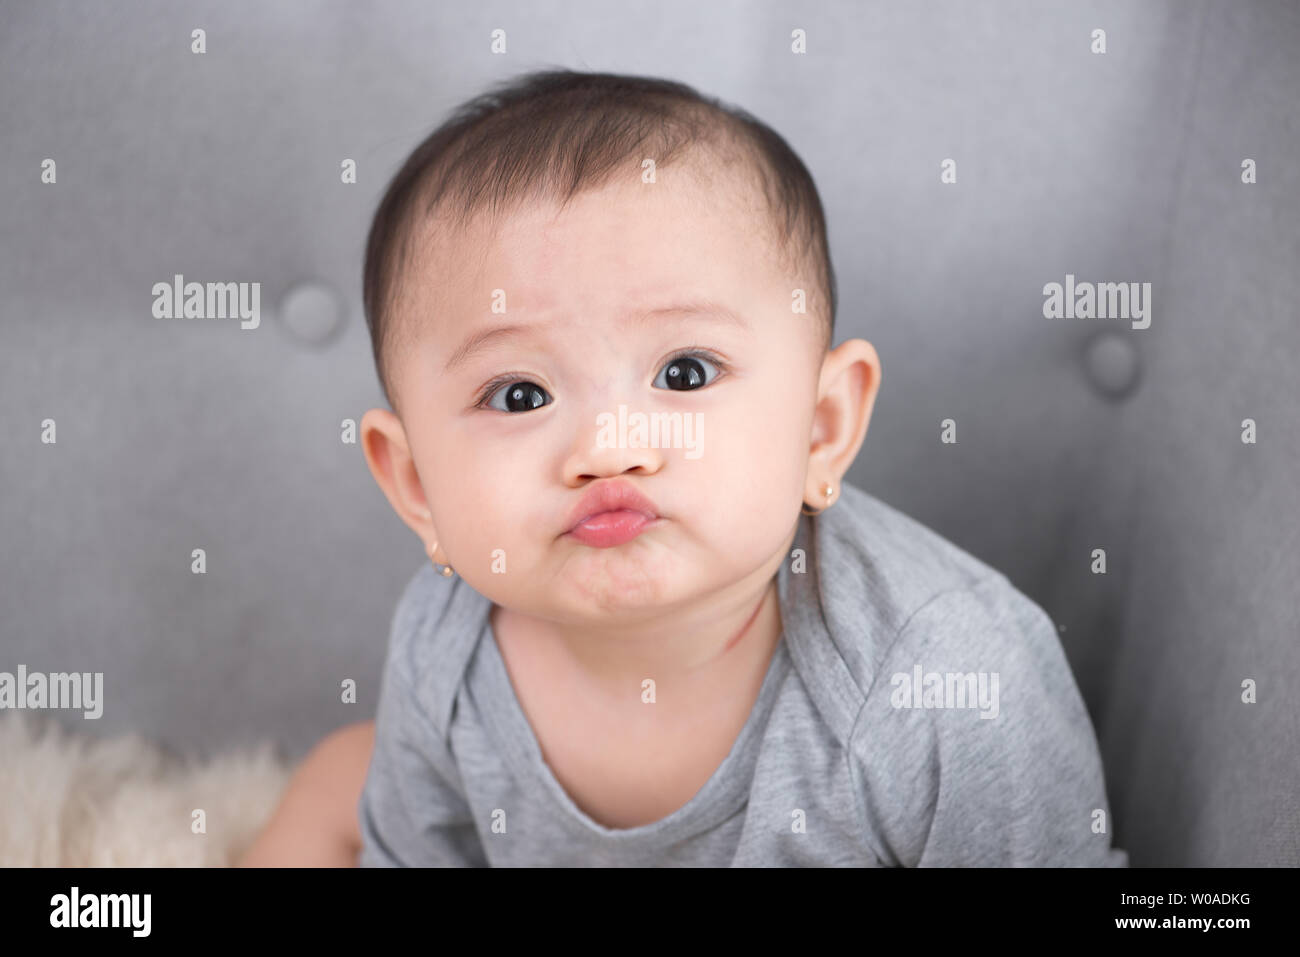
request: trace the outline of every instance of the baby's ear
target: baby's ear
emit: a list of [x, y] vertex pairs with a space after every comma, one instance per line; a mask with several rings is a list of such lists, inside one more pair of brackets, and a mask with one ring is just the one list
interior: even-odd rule
[[859, 452], [867, 431], [881, 379], [881, 366], [879, 358], [872, 344], [862, 339], [849, 339], [825, 356], [822, 367], [817, 405], [814, 412], [813, 442], [810, 451], [810, 462], [817, 460], [831, 474], [842, 476], [846, 474]]
[[431, 533], [431, 513], [413, 459], [402, 422], [388, 409], [371, 409], [363, 417], [361, 423], [361, 444], [370, 471], [399, 518], [424, 539]]

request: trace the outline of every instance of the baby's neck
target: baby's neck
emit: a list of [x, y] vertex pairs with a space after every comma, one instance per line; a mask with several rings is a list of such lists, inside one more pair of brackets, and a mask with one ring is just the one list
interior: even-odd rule
[[710, 689], [731, 687], [736, 681], [749, 679], [756, 670], [764, 671], [782, 631], [776, 575], [772, 573], [756, 592], [751, 588], [692, 617], [680, 615], [634, 627], [621, 627], [612, 631], [579, 630], [493, 606], [491, 622], [499, 644], [509, 643], [524, 657], [544, 656], [553, 666], [564, 668], [617, 700], [625, 698], [631, 689], [641, 689], [648, 678], [659, 688], [672, 689], [675, 697], [708, 694]]

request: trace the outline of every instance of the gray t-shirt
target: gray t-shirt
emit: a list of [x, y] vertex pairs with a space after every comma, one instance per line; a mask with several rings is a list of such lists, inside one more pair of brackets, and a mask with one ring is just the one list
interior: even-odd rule
[[801, 516], [792, 551], [777, 575], [783, 631], [753, 709], [725, 761], [687, 804], [657, 822], [627, 829], [607, 829], [582, 812], [553, 777], [512, 686], [489, 623], [490, 602], [459, 577], [443, 578], [426, 564], [407, 586], [395, 613], [378, 705], [374, 751], [359, 807], [363, 865], [632, 866], [938, 866], [967, 865], [1128, 866], [1126, 851], [1111, 848], [1111, 821], [1094, 731], [1050, 617], [1003, 576], [925, 526], [847, 483], [838, 502], [817, 517]]

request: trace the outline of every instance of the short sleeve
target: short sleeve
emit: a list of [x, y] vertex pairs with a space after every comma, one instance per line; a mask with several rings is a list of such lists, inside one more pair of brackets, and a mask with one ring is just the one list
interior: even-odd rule
[[421, 707], [411, 680], [406, 674], [410, 661], [396, 635], [390, 647], [381, 684], [376, 718], [373, 753], [359, 804], [359, 820], [362, 842], [360, 865], [365, 866], [487, 866], [448, 740]]
[[1127, 866], [1127, 853], [1111, 846], [1112, 823], [1095, 733], [1052, 622], [1044, 611], [999, 575], [977, 585], [939, 594], [911, 616], [884, 654], [851, 735], [850, 759], [869, 844], [879, 849], [888, 865], [903, 866]]

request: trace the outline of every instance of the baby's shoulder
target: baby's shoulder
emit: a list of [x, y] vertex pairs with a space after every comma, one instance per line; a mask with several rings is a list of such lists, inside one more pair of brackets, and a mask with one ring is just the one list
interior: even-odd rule
[[811, 575], [783, 571], [784, 594], [799, 663], [831, 703], [824, 709], [840, 729], [852, 726], [869, 694], [888, 693], [889, 679], [896, 672], [948, 661], [943, 671], [968, 671], [981, 662], [999, 662], [1010, 670], [1045, 668], [1062, 678], [1068, 675], [1056, 630], [1045, 611], [1012, 584], [1005, 575], [925, 525], [847, 482], [838, 503], [801, 527], [795, 546], [807, 549]]
[[901, 626], [909, 616], [939, 594], [993, 584], [1009, 583], [999, 571], [923, 523], [865, 491], [847, 483], [843, 486], [840, 512], [833, 509], [817, 519], [818, 550], [822, 558], [823, 587], [841, 590], [857, 588], [857, 594], [879, 607], [883, 623]]

